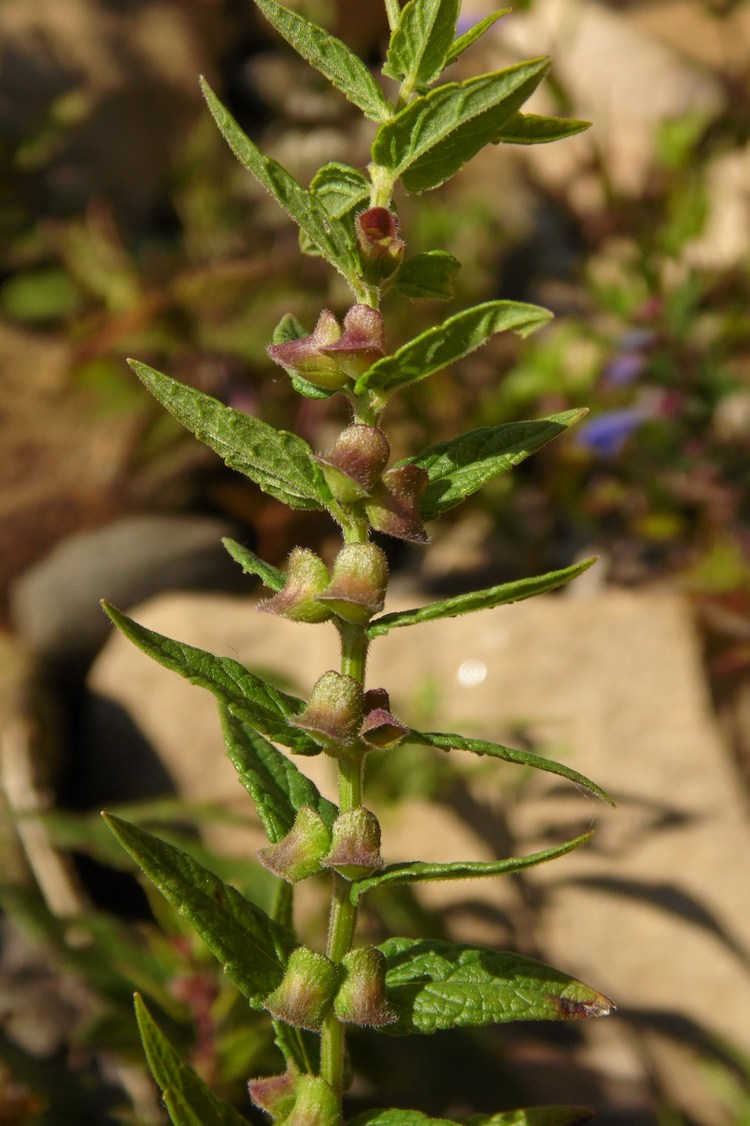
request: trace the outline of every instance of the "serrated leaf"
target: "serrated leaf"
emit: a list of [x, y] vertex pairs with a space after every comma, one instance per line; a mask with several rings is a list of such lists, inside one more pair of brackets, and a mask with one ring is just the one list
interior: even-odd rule
[[494, 144], [503, 143], [531, 145], [556, 141], [575, 135], [586, 130], [591, 126], [590, 122], [578, 119], [519, 113], [503, 125], [499, 134], [494, 140]]
[[433, 250], [410, 257], [402, 264], [395, 281], [395, 286], [403, 295], [412, 300], [419, 299], [450, 299], [455, 295], [452, 280], [461, 269], [461, 265], [453, 255], [441, 250]]
[[455, 733], [419, 732], [411, 729], [405, 741], [433, 747], [446, 751], [455, 750], [465, 750], [478, 755], [492, 757], [511, 763], [522, 765], [560, 776], [590, 791], [611, 806], [615, 804], [606, 792], [595, 783], [570, 767], [528, 752], [508, 747], [490, 741], [463, 736]]
[[395, 177], [400, 177], [407, 191], [420, 193], [437, 187], [448, 179], [487, 144], [495, 140], [503, 124], [515, 114], [529, 97], [549, 69], [549, 59], [538, 58], [461, 82], [442, 85], [415, 99], [378, 129], [372, 148], [373, 162], [390, 170]]
[[287, 724], [286, 719], [297, 715], [305, 708], [305, 702], [272, 686], [231, 658], [217, 656], [200, 649], [166, 637], [137, 623], [105, 601], [103, 608], [118, 629], [152, 659], [198, 686], [208, 689], [232, 714], [270, 739], [289, 747], [296, 753], [307, 755], [320, 754], [320, 748], [311, 737], [301, 730]]
[[383, 121], [389, 116], [389, 107], [381, 91], [364, 63], [340, 40], [303, 16], [278, 4], [273, 0], [254, 0], [257, 5], [274, 28], [289, 42], [291, 46], [369, 118], [376, 121]]
[[482, 590], [464, 594], [423, 607], [387, 614], [375, 619], [368, 628], [368, 637], [372, 639], [385, 634], [394, 629], [413, 625], [428, 621], [458, 616], [520, 601], [557, 588], [575, 579], [597, 561], [597, 557], [592, 557], [568, 567], [539, 576], [513, 581]]
[[424, 379], [475, 350], [500, 331], [512, 331], [524, 337], [548, 322], [553, 315], [539, 306], [511, 301], [495, 300], [467, 309], [449, 318], [440, 325], [435, 326], [401, 347], [394, 353], [377, 360], [358, 380], [355, 390], [358, 395], [367, 390], [390, 393], [397, 388]]
[[286, 169], [273, 159], [263, 155], [221, 103], [206, 82], [201, 79], [202, 89], [211, 113], [223, 136], [238, 159], [274, 197], [279, 204], [305, 233], [324, 258], [342, 274], [358, 297], [362, 297], [364, 290], [359, 274], [359, 263], [356, 251], [343, 227], [330, 219], [324, 210]]
[[365, 893], [385, 884], [399, 885], [446, 880], [459, 880], [500, 876], [532, 867], [561, 856], [591, 839], [591, 832], [567, 842], [523, 857], [515, 857], [486, 862], [452, 862], [440, 863], [416, 862], [387, 865], [373, 876], [353, 882], [350, 892], [350, 900], [356, 907]]
[[230, 555], [241, 567], [244, 573], [259, 577], [268, 589], [278, 592], [283, 588], [286, 582], [286, 574], [282, 571], [261, 559], [250, 550], [229, 537], [223, 537], [221, 542]]
[[401, 11], [398, 25], [392, 35], [383, 73], [397, 80], [403, 80], [407, 91], [418, 85], [427, 85], [440, 75], [454, 39], [461, 0], [410, 0]]
[[398, 1014], [398, 1022], [381, 1029], [390, 1034], [429, 1033], [448, 1028], [482, 1026], [513, 1021], [580, 1019], [608, 1014], [614, 1006], [605, 996], [566, 974], [542, 963], [510, 952], [497, 951], [477, 945], [456, 945], [442, 941], [391, 938], [379, 946], [387, 959], [386, 986], [388, 1001]]
[[331, 829], [338, 813], [337, 807], [321, 795], [313, 782], [308, 778], [282, 753], [252, 727], [235, 716], [224, 707], [219, 708], [226, 749], [241, 783], [251, 796], [271, 843], [276, 843], [284, 837], [293, 826], [297, 812], [305, 805], [314, 808]]
[[493, 1115], [476, 1114], [463, 1120], [462, 1126], [584, 1126], [594, 1118], [594, 1113], [587, 1108], [579, 1107], [544, 1106], [498, 1113]]
[[318, 199], [333, 218], [341, 219], [359, 206], [363, 206], [369, 201], [372, 185], [364, 174], [352, 166], [339, 162], [331, 162], [318, 169], [310, 184], [310, 193]]
[[184, 1062], [152, 1018], [140, 996], [135, 994], [135, 1011], [141, 1038], [151, 1072], [160, 1089], [173, 1126], [247, 1126], [247, 1120], [236, 1112], [232, 1106], [216, 1096], [207, 1084]]
[[298, 943], [293, 936], [237, 891], [178, 848], [119, 818], [104, 813], [104, 818], [119, 841], [165, 898], [191, 925], [201, 936], [209, 949], [220, 962], [226, 974], [255, 1009], [263, 1009], [263, 1000], [280, 984], [288, 956]]
[[460, 1126], [453, 1120], [432, 1118], [421, 1112], [413, 1110], [391, 1109], [365, 1111], [347, 1122], [347, 1126]]
[[472, 44], [484, 35], [487, 30], [499, 19], [510, 12], [511, 8], [505, 8], [489, 15], [478, 21], [464, 33], [455, 39], [448, 53], [445, 65], [448, 66], [455, 62]]
[[420, 511], [424, 520], [433, 519], [474, 493], [491, 480], [508, 472], [519, 463], [585, 416], [587, 409], [572, 409], [543, 419], [501, 424], [494, 427], [482, 427], [426, 448], [415, 457], [404, 460], [398, 464], [416, 464], [427, 471], [429, 484], [420, 498]]
[[128, 360], [131, 368], [153, 396], [201, 441], [219, 454], [226, 464], [255, 482], [262, 490], [293, 509], [325, 510], [328, 490], [307, 443], [294, 434], [279, 430], [251, 416], [224, 405], [212, 397], [185, 385], [136, 360]]

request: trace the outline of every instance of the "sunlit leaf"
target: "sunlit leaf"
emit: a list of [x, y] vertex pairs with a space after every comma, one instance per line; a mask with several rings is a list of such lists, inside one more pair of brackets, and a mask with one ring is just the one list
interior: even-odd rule
[[581, 1019], [607, 1015], [613, 1008], [611, 1001], [599, 992], [564, 973], [535, 960], [510, 952], [499, 951], [476, 945], [454, 944], [436, 940], [390, 938], [379, 947], [387, 959], [386, 985], [388, 1000], [398, 1014], [398, 1022], [382, 1029], [387, 1034], [431, 1033], [441, 1029], [482, 1026], [513, 1021]]
[[519, 601], [553, 590], [571, 581], [587, 570], [597, 560], [596, 556], [562, 569], [540, 576], [518, 580], [482, 590], [460, 595], [422, 607], [388, 614], [375, 619], [368, 628], [368, 635], [371, 639], [385, 634], [393, 629], [445, 618], [454, 617]]

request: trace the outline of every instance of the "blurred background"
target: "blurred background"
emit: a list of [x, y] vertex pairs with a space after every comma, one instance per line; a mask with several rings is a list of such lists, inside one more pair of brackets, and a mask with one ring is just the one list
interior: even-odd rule
[[[123, 803], [267, 902], [270, 886], [249, 862], [227, 859], [217, 826], [252, 833], [230, 801], [205, 801], [200, 781], [182, 786], [180, 747], [172, 760], [127, 696], [141, 673], [103, 652], [110, 630], [97, 604], [102, 595], [126, 609], [175, 591], [199, 593], [172, 606], [176, 636], [206, 609], [235, 620], [238, 593], [254, 590], [217, 544], [228, 533], [279, 566], [295, 543], [331, 556], [336, 539], [326, 517], [287, 511], [227, 469], [148, 398], [123, 361], [131, 355], [325, 449], [347, 418], [341, 402], [300, 400], [264, 353], [275, 323], [289, 311], [311, 330], [323, 304], [342, 313], [350, 298], [320, 259], [300, 256], [296, 229], [232, 157], [201, 104], [196, 75], [204, 73], [247, 132], [304, 183], [328, 160], [366, 165], [371, 127], [286, 47], [243, 0], [5, 0], [0, 6], [0, 652], [1, 821], [0, 1123], [160, 1122], [162, 1111], [141, 1066], [129, 997], [135, 983], [197, 1067], [246, 1113], [242, 1080], [276, 1066], [266, 1028], [247, 1013], [182, 922], [142, 890], [95, 818], [101, 805]], [[464, 306], [495, 297], [537, 302], [555, 311], [554, 324], [526, 342], [499, 337], [455, 368], [409, 390], [391, 405], [386, 423], [395, 458], [467, 429], [589, 406], [580, 427], [449, 514], [428, 553], [389, 544], [396, 589], [426, 598], [550, 570], [596, 552], [601, 560], [572, 597], [550, 599], [548, 650], [567, 637], [588, 637], [581, 661], [593, 677], [580, 706], [650, 678], [650, 709], [638, 714], [636, 690], [612, 705], [631, 765], [602, 745], [590, 772], [631, 810], [624, 823], [660, 846], [660, 864], [614, 873], [608, 860], [633, 856], [621, 821], [616, 848], [600, 848], [601, 868], [572, 876], [661, 980], [676, 949], [690, 951], [686, 972], [658, 1005], [628, 992], [640, 964], [619, 980], [623, 1043], [565, 1029], [424, 1041], [394, 1088], [392, 1057], [365, 1038], [353, 1050], [364, 1075], [351, 1099], [400, 1099], [433, 1114], [462, 1114], [560, 1098], [595, 1105], [602, 1126], [743, 1126], [750, 1115], [750, 957], [748, 788], [750, 784], [750, 5], [744, 0], [533, 0], [520, 4], [455, 66], [456, 79], [550, 51], [556, 67], [531, 109], [593, 120], [589, 132], [550, 147], [489, 149], [439, 192], [396, 200], [409, 251], [446, 248], [463, 264], [452, 303], [384, 302], [390, 347]], [[432, 797], [491, 851], [517, 846], [528, 828], [506, 808], [529, 797], [548, 813], [555, 795], [517, 784], [487, 829], [476, 796], [487, 780], [418, 756], [378, 761], [372, 784], [385, 805]], [[556, 917], [552, 871], [539, 884], [514, 882], [508, 904], [474, 903], [474, 916], [522, 950], [543, 955], [588, 910], [567, 899]], [[380, 0], [297, 0], [292, 6], [329, 28], [376, 65], [388, 35]], [[445, 906], [394, 893], [378, 901], [369, 926], [451, 933]], [[403, 706], [424, 725], [451, 708], [417, 648]], [[534, 699], [502, 712], [503, 731], [533, 746], [561, 740], [534, 727]], [[297, 682], [295, 657], [263, 633], [247, 659]], [[479, 726], [500, 723], [490, 698], [456, 701]], [[668, 929], [669, 946], [648, 952], [636, 911]], [[661, 731], [670, 766], [650, 777], [645, 742]], [[632, 626], [629, 665], [609, 667], [623, 615]], [[526, 675], [544, 686], [543, 651], [531, 648]], [[444, 1089], [451, 1058], [462, 1059], [460, 1096]], [[464, 27], [498, 5], [464, 0]], [[593, 934], [606, 959], [609, 938]]]

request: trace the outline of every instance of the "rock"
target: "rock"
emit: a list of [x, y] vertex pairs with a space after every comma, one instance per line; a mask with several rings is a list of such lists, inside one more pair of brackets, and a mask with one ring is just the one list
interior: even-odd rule
[[237, 532], [230, 523], [215, 518], [168, 515], [129, 516], [99, 529], [68, 537], [12, 584], [9, 594], [11, 618], [17, 630], [40, 658], [67, 679], [89, 663], [108, 634], [110, 625], [99, 604], [101, 597], [124, 609], [164, 589], [241, 589], [247, 582], [221, 545], [220, 538]]
[[[540, 751], [592, 777], [619, 801], [617, 811], [551, 776], [457, 754], [452, 758], [467, 769], [452, 808], [413, 803], [385, 811], [383, 852], [387, 859], [484, 859], [504, 852], [503, 833], [521, 854], [597, 826], [595, 842], [518, 880], [427, 885], [421, 899], [430, 906], [448, 908], [451, 930], [460, 939], [518, 943], [588, 981], [615, 999], [624, 1014], [584, 1027], [589, 1057], [600, 1068], [610, 1092], [649, 1089], [642, 1051], [675, 1105], [699, 1107], [704, 1126], [725, 1126], [725, 1117], [691, 1061], [695, 1044], [717, 1038], [750, 1051], [750, 959], [750, 887], [737, 857], [749, 854], [750, 838], [737, 778], [719, 735], [703, 678], [700, 647], [689, 605], [677, 594], [609, 592], [586, 598], [544, 597], [493, 611], [393, 632], [374, 646], [369, 665], [369, 684], [390, 686], [395, 713], [408, 721], [410, 705], [427, 683], [438, 684], [439, 713], [428, 726], [509, 741], [515, 728]], [[150, 661], [115, 634], [92, 669], [89, 688], [125, 707], [186, 799], [242, 801], [242, 792], [222, 750], [212, 698]], [[336, 635], [330, 625], [304, 627], [252, 613], [251, 607], [224, 597], [167, 594], [137, 609], [135, 617], [149, 627], [263, 670], [281, 670], [286, 688], [304, 694], [323, 669], [337, 666]], [[333, 797], [328, 761], [321, 758], [296, 760]], [[247, 835], [221, 845], [247, 850]]]

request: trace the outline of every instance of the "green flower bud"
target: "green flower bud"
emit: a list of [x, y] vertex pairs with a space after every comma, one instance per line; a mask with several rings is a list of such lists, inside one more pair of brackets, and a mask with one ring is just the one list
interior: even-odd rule
[[341, 968], [326, 957], [300, 945], [290, 956], [281, 984], [264, 1000], [264, 1007], [274, 1017], [288, 1024], [314, 1031], [319, 1030], [326, 1015], [330, 1009], [341, 978]]
[[418, 500], [430, 481], [426, 471], [419, 466], [408, 464], [401, 466], [395, 466], [385, 473], [365, 507], [373, 528], [400, 539], [421, 544], [429, 541], [421, 520]]
[[395, 745], [403, 739], [408, 733], [409, 729], [393, 716], [390, 710], [390, 703], [388, 694], [385, 689], [374, 689], [366, 692], [364, 698], [365, 713], [360, 733], [361, 738], [370, 746], [378, 749], [387, 748]]
[[331, 582], [325, 592], [317, 596], [317, 601], [344, 620], [356, 624], [363, 624], [383, 608], [388, 579], [388, 564], [384, 552], [373, 543], [348, 544], [341, 549], [334, 563]]
[[311, 550], [297, 547], [293, 549], [289, 557], [287, 578], [283, 589], [272, 597], [258, 603], [258, 610], [287, 618], [294, 621], [308, 623], [318, 623], [330, 619], [330, 611], [316, 600], [316, 596], [327, 589], [330, 579], [325, 563]]
[[333, 868], [347, 879], [352, 880], [369, 875], [384, 866], [380, 852], [381, 832], [379, 822], [372, 812], [362, 807], [357, 807], [339, 814], [333, 826], [331, 849], [324, 862], [327, 867]]
[[319, 873], [323, 867], [322, 860], [330, 850], [331, 840], [331, 833], [320, 815], [312, 807], [304, 806], [299, 810], [292, 828], [280, 842], [259, 849], [258, 856], [262, 864], [276, 875], [290, 883], [294, 883]]
[[380, 1027], [393, 1023], [397, 1018], [397, 1013], [387, 1004], [385, 981], [387, 963], [384, 955], [373, 946], [355, 948], [343, 958], [344, 979], [335, 997], [334, 1007], [337, 1017], [343, 1022], [374, 1027]]
[[295, 1085], [299, 1077], [293, 1073], [287, 1072], [282, 1075], [266, 1076], [249, 1080], [248, 1085], [251, 1102], [256, 1106], [272, 1115], [274, 1119], [282, 1119], [293, 1110], [295, 1101]]
[[297, 717], [287, 717], [287, 722], [308, 732], [326, 749], [330, 749], [330, 745], [344, 745], [352, 743], [357, 737], [363, 714], [363, 687], [352, 677], [332, 671], [323, 674], [313, 687], [306, 707]]
[[301, 1074], [296, 1078], [295, 1089], [296, 1096], [293, 1108], [287, 1117], [278, 1122], [278, 1126], [337, 1126], [340, 1121], [340, 1111], [339, 1102], [333, 1090], [322, 1078], [309, 1074]]
[[348, 503], [368, 496], [386, 467], [390, 456], [390, 449], [386, 437], [379, 428], [360, 424], [356, 424], [344, 430], [329, 453], [317, 458], [330, 489], [336, 499]]

